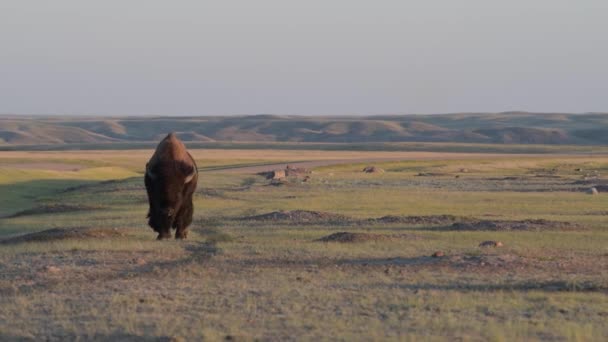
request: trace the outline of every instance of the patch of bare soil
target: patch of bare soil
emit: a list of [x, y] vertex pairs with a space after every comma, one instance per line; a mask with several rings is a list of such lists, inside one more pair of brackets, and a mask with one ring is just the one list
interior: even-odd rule
[[365, 173], [384, 173], [385, 171], [384, 169], [374, 166], [366, 166], [362, 171]]
[[465, 222], [473, 220], [472, 218], [455, 216], [453, 215], [439, 215], [417, 216], [400, 216], [388, 215], [378, 218], [373, 218], [366, 220], [370, 223], [395, 224], [427, 225], [444, 225], [451, 224], [457, 222]]
[[101, 207], [95, 206], [78, 205], [66, 204], [52, 204], [48, 205], [43, 205], [33, 208], [24, 210], [8, 216], [8, 218], [13, 218], [22, 216], [47, 214], [60, 213], [72, 212], [85, 211], [96, 210], [101, 209]]
[[463, 222], [474, 221], [473, 218], [448, 215], [409, 216], [399, 216], [389, 215], [378, 218], [357, 219], [344, 215], [327, 212], [302, 210], [294, 210], [292, 211], [277, 211], [259, 215], [243, 217], [238, 220], [273, 222], [271, 221], [284, 222], [289, 222], [295, 224], [390, 224], [426, 225], [435, 226], [443, 226], [458, 222]]
[[437, 177], [446, 176], [450, 175], [448, 173], [434, 172], [421, 172], [417, 174], [417, 176], [422, 177]]
[[257, 175], [263, 176], [267, 179], [275, 180], [276, 179], [283, 179], [287, 177], [305, 177], [313, 172], [308, 169], [302, 167], [298, 167], [287, 165], [285, 168], [275, 169], [274, 170], [258, 172]]
[[244, 217], [240, 220], [255, 221], [261, 221], [265, 222], [272, 221], [282, 222], [287, 221], [292, 223], [305, 224], [332, 223], [341, 223], [354, 221], [353, 219], [347, 216], [327, 212], [302, 210], [295, 210], [291, 211], [277, 211], [259, 215]]
[[0, 244], [14, 244], [28, 242], [44, 242], [71, 239], [104, 238], [122, 237], [127, 235], [123, 230], [115, 228], [74, 228], [62, 229], [56, 228], [18, 236], [0, 240]]
[[512, 271], [524, 268], [530, 266], [530, 262], [526, 259], [513, 254], [506, 253], [504, 254], [496, 254], [468, 255], [459, 254], [455, 255], [448, 255], [444, 254], [436, 256], [402, 257], [374, 259], [358, 259], [345, 261], [344, 263], [349, 264], [367, 266], [407, 266], [419, 268], [434, 268], [443, 267], [470, 272], [480, 273], [504, 271]]
[[580, 225], [573, 223], [561, 221], [555, 221], [540, 219], [516, 220], [478, 220], [467, 222], [454, 222], [449, 228], [449, 230], [470, 231], [509, 231], [513, 230], [524, 231], [561, 230], [579, 230], [583, 228]]
[[321, 238], [314, 241], [321, 242], [329, 242], [350, 243], [354, 243], [376, 241], [384, 241], [396, 239], [418, 239], [419, 237], [414, 235], [408, 234], [373, 234], [363, 233], [341, 232], [337, 232]]
[[477, 269], [481, 267], [499, 268], [508, 269], [516, 269], [527, 265], [526, 260], [518, 255], [506, 253], [507, 254], [500, 254], [496, 255], [492, 254], [474, 255], [459, 255], [449, 256], [447, 259], [451, 267], [458, 268], [463, 268], [471, 270]]

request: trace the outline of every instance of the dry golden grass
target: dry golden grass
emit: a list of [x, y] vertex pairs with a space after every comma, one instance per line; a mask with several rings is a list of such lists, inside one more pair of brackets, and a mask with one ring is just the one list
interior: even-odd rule
[[[195, 200], [196, 215], [189, 241], [157, 241], [145, 221], [147, 205], [140, 172], [151, 151], [49, 152], [0, 152], [0, 162], [29, 163], [52, 162], [84, 165], [75, 180], [58, 175], [64, 171], [5, 168], [0, 200], [12, 211], [60, 203], [66, 208], [94, 208], [89, 211], [36, 210], [11, 218], [0, 218], [0, 237], [52, 228], [65, 230], [65, 235], [52, 231], [54, 240], [30, 242], [31, 238], [0, 245], [0, 340], [139, 340], [143, 339], [238, 340], [564, 340], [583, 341], [608, 339], [608, 296], [608, 232], [606, 222], [608, 195], [586, 196], [575, 182], [590, 172], [601, 182], [608, 167], [607, 156], [553, 156], [421, 153], [201, 150], [192, 150], [203, 170]], [[512, 231], [454, 231], [443, 225], [363, 221], [385, 215], [454, 215], [496, 220], [546, 219], [581, 224], [582, 230]], [[270, 186], [265, 179], [250, 174], [250, 167], [230, 174], [221, 168], [266, 163], [301, 161], [323, 161], [307, 183], [292, 179], [286, 186]], [[275, 211], [300, 209], [324, 211], [355, 217], [364, 223], [323, 222], [305, 223], [247, 221], [238, 218]], [[321, 238], [343, 230], [375, 237], [354, 243], [316, 242]], [[373, 175], [362, 173], [363, 159], [372, 160], [387, 172]], [[480, 241], [502, 241], [502, 248], [479, 248]], [[442, 251], [446, 257], [431, 258], [433, 252]], [[501, 180], [515, 175], [517, 180]]]

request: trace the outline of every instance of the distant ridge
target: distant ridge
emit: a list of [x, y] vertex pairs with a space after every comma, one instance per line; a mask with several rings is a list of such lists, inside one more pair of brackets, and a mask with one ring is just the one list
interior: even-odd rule
[[11, 116], [0, 116], [0, 145], [37, 145], [99, 143], [130, 143], [155, 141], [168, 132], [173, 131], [184, 141], [199, 142], [287, 142], [328, 143], [401, 142], [446, 142], [512, 144], [578, 144], [591, 145], [608, 143], [608, 113], [592, 113], [578, 114], [556, 113], [503, 112], [499, 113], [463, 113], [428, 115], [331, 116], [324, 117], [281, 115], [266, 115], [207, 117], [123, 117], [31, 116], [27, 117]]

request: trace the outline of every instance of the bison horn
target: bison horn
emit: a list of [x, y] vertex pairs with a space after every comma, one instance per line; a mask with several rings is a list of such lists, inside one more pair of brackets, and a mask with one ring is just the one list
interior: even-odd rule
[[195, 167], [190, 175], [189, 175], [185, 178], [184, 183], [185, 184], [189, 183], [194, 177], [197, 172], [196, 168]]

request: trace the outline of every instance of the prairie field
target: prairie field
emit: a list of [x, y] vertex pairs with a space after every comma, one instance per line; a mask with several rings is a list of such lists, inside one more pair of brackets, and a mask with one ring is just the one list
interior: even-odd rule
[[[195, 217], [188, 240], [155, 241], [156, 235], [146, 224], [147, 202], [143, 179], [144, 166], [153, 150], [37, 151], [0, 151], [0, 340], [212, 341], [223, 340], [350, 340], [575, 341], [607, 341], [608, 333], [608, 155], [589, 148], [589, 153], [537, 154], [229, 149], [191, 149], [200, 172], [195, 201]], [[287, 164], [299, 170], [282, 179], [270, 179], [257, 173], [285, 168]]]

